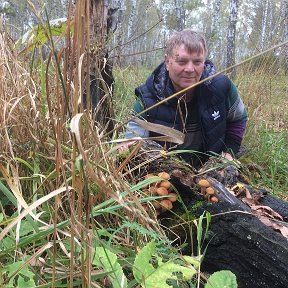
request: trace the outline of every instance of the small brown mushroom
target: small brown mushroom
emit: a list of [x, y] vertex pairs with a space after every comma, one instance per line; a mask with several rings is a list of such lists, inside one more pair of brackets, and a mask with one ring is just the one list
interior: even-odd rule
[[158, 173], [158, 177], [159, 177], [165, 180], [169, 180], [170, 178], [170, 174], [166, 172], [160, 172]]
[[216, 196], [212, 196], [210, 199], [210, 200], [212, 203], [216, 203], [220, 201], [219, 200]]
[[170, 193], [168, 194], [169, 198], [168, 199], [172, 202], [176, 202], [177, 200], [177, 194], [175, 193]]
[[151, 195], [157, 195], [157, 187], [153, 186], [150, 186], [152, 187], [148, 187], [150, 188], [148, 189]]
[[158, 187], [156, 191], [159, 196], [164, 196], [168, 195], [168, 190], [164, 187]]
[[166, 187], [164, 188], [169, 189], [171, 187], [171, 183], [167, 180], [163, 180], [165, 181], [162, 181], [159, 183], [159, 187]]
[[159, 202], [157, 201], [153, 201], [152, 203], [155, 209], [157, 210], [161, 209], [161, 206]]
[[205, 187], [206, 188], [210, 186], [209, 182], [205, 179], [200, 179], [202, 180], [199, 180], [197, 184], [202, 187]]
[[171, 210], [173, 207], [172, 202], [170, 200], [166, 199], [162, 200], [161, 200], [160, 204], [162, 208], [162, 210], [163, 212], [167, 210]]
[[215, 193], [214, 189], [211, 187], [207, 187], [206, 189], [206, 193], [209, 195], [214, 195]]

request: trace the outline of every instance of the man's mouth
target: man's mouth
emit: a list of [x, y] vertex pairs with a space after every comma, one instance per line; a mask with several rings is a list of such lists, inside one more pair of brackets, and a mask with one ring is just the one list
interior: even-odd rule
[[197, 78], [195, 77], [182, 77], [183, 79], [188, 80], [193, 80]]

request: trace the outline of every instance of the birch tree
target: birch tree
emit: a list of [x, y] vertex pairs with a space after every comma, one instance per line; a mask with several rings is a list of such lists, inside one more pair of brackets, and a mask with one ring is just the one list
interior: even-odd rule
[[136, 7], [137, 3], [137, 0], [131, 0], [130, 9], [130, 15], [128, 20], [128, 24], [127, 35], [128, 39], [132, 38], [134, 31], [136, 15], [137, 11]]
[[221, 50], [219, 46], [221, 44], [220, 40], [218, 36], [219, 35], [218, 28], [218, 24], [221, 13], [222, 0], [216, 0], [213, 6], [212, 12], [211, 23], [208, 29], [207, 34], [207, 40], [209, 43], [209, 57], [218, 57], [216, 56]]
[[184, 4], [185, 0], [174, 0], [175, 9], [176, 21], [176, 30], [179, 31], [183, 30], [185, 27], [185, 9]]
[[[283, 0], [283, 12], [284, 18], [283, 16], [284, 28], [283, 37], [283, 41], [288, 41], [288, 0]], [[288, 73], [288, 44], [287, 42], [284, 46], [284, 50], [285, 68], [285, 75], [287, 75]]]
[[[226, 66], [227, 67], [233, 66], [235, 63], [235, 48], [236, 30], [236, 26], [238, 14], [239, 1], [237, 0], [230, 0], [229, 7], [229, 21], [228, 25], [227, 42]], [[235, 76], [235, 69], [232, 70], [232, 76], [230, 77], [234, 78]]]

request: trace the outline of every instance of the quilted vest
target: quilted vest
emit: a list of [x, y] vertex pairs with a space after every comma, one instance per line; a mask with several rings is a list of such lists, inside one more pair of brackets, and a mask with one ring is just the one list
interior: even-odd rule
[[[198, 86], [196, 95], [197, 99], [195, 102], [199, 113], [199, 119], [202, 135], [204, 147], [204, 152], [211, 152], [220, 153], [225, 147], [226, 120], [227, 116], [226, 99], [230, 89], [231, 83], [229, 79], [224, 75], [218, 75], [207, 85], [202, 84]], [[174, 98], [148, 111], [147, 112], [147, 121], [154, 123], [159, 124], [182, 131], [183, 127], [179, 110], [177, 108], [178, 100]], [[160, 101], [154, 91], [146, 83], [135, 89], [135, 94], [140, 98], [144, 106], [145, 110]], [[159, 136], [159, 134], [153, 133], [151, 131], [150, 136]], [[185, 110], [182, 110], [182, 120], [185, 116]]]

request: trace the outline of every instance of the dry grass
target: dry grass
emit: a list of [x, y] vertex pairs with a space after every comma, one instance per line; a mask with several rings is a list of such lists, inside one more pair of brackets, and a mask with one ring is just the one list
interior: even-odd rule
[[[10, 239], [14, 239], [12, 244], [1, 248], [1, 254], [7, 264], [11, 263], [10, 252], [14, 253], [13, 245], [18, 243], [17, 256], [26, 255], [31, 258], [22, 265], [28, 267], [33, 259], [41, 256], [46, 264], [33, 268], [35, 272], [41, 268], [47, 278], [43, 276], [39, 281], [43, 284], [50, 282], [46, 279], [51, 279], [51, 287], [55, 285], [57, 279], [61, 278], [70, 288], [77, 279], [81, 281], [81, 287], [97, 287], [97, 282], [92, 279], [97, 270], [91, 263], [91, 247], [96, 244], [129, 249], [134, 252], [148, 240], [149, 236], [140, 234], [122, 223], [135, 223], [140, 227], [155, 231], [155, 235], [165, 238], [164, 233], [156, 221], [156, 214], [148, 215], [135, 194], [130, 192], [130, 188], [134, 183], [128, 183], [117, 169], [117, 159], [114, 153], [110, 153], [111, 146], [105, 143], [105, 129], [94, 122], [90, 114], [84, 111], [78, 100], [85, 88], [82, 83], [85, 71], [89, 71], [90, 59], [85, 51], [89, 50], [84, 35], [89, 35], [88, 23], [83, 23], [82, 13], [87, 13], [79, 0], [76, 8], [75, 27], [86, 27], [87, 30], [74, 31], [72, 42], [66, 42], [67, 46], [58, 54], [51, 45], [51, 54], [46, 62], [41, 62], [30, 74], [27, 62], [19, 58], [5, 31], [0, 31], [0, 89], [1, 97], [0, 108], [3, 112], [0, 119], [1, 170], [2, 174], [0, 181], [4, 188], [6, 197], [11, 198], [13, 203], [0, 211], [5, 217], [6, 228], [1, 232], [2, 246]], [[29, 227], [29, 233], [23, 237], [21, 229], [30, 223], [26, 218], [29, 213], [37, 221]], [[34, 246], [24, 242], [25, 237], [32, 236], [33, 231]], [[44, 237], [40, 233], [43, 229], [51, 231]], [[99, 62], [99, 55], [94, 55], [94, 60]], [[5, 278], [2, 283], [6, 284], [10, 278]], [[65, 64], [59, 68], [60, 60]], [[76, 25], [78, 20], [84, 25]], [[102, 232], [107, 230], [103, 239]], [[67, 271], [64, 275], [59, 271]], [[108, 86], [105, 91], [110, 91]]]

